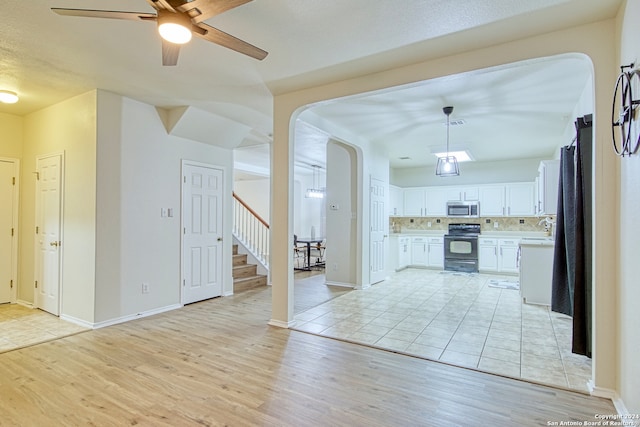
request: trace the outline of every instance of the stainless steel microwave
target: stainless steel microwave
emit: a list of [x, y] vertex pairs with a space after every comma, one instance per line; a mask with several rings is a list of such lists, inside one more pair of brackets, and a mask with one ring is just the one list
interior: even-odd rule
[[479, 209], [479, 202], [475, 201], [448, 201], [447, 204], [447, 208], [446, 212], [448, 217], [454, 217], [475, 218], [479, 217], [480, 212]]

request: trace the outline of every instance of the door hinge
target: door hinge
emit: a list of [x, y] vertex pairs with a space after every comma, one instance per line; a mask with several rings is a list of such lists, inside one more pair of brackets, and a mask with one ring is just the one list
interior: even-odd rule
[[38, 282], [36, 279], [35, 284], [35, 288], [38, 288]]
[[38, 233], [39, 235], [39, 226], [36, 226], [36, 231], [35, 229], [37, 235]]
[[13, 286], [13, 281], [11, 278], [10, 283], [10, 287], [12, 290]]
[[183, 287], [186, 286], [186, 279], [183, 279]]
[[183, 183], [184, 183], [188, 182], [186, 180], [186, 176], [183, 176]]
[[14, 228], [12, 228], [11, 231], [11, 235], [13, 238], [14, 234]]
[[12, 185], [16, 186], [15, 185], [16, 179], [14, 178], [16, 177], [12, 177]]
[[34, 172], [33, 172], [36, 176], [36, 180], [39, 181], [40, 177], [40, 175], [38, 171]]
[[187, 235], [186, 234], [186, 227], [184, 227], [183, 230], [183, 234]]

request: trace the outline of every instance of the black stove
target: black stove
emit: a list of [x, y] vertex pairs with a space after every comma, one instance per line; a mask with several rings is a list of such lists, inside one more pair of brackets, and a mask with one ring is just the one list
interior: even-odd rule
[[456, 224], [449, 224], [448, 230], [448, 234], [444, 236], [444, 268], [449, 271], [470, 272], [468, 273], [478, 272], [478, 236], [480, 233], [480, 224], [454, 223]]

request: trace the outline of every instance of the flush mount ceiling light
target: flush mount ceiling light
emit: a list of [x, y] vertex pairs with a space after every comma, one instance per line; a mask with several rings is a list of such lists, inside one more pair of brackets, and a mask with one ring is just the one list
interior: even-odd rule
[[171, 43], [178, 44], [184, 44], [190, 41], [192, 37], [191, 20], [188, 15], [175, 13], [167, 10], [158, 10], [158, 31], [162, 38]]
[[12, 91], [4, 90], [0, 90], [0, 102], [10, 104], [16, 103], [19, 99], [17, 93], [16, 93]]
[[436, 175], [441, 177], [452, 176], [457, 176], [461, 173], [459, 173], [458, 161], [454, 155], [450, 155], [449, 150], [449, 140], [450, 120], [450, 116], [453, 110], [453, 106], [443, 107], [443, 111], [447, 118], [447, 123], [446, 154], [444, 157], [439, 157], [438, 160], [436, 170]]
[[324, 198], [325, 193], [324, 189], [319, 189], [319, 172], [320, 166], [316, 165], [312, 165], [313, 171], [313, 188], [306, 189], [305, 196], [307, 198], [313, 198], [320, 199]]

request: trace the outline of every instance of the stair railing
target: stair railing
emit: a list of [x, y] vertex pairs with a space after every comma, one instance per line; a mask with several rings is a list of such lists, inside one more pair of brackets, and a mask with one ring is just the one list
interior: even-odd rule
[[268, 269], [269, 267], [269, 249], [270, 235], [269, 224], [262, 218], [244, 201], [234, 192], [233, 195], [233, 214], [234, 218], [233, 231], [236, 238], [243, 243], [246, 248]]

